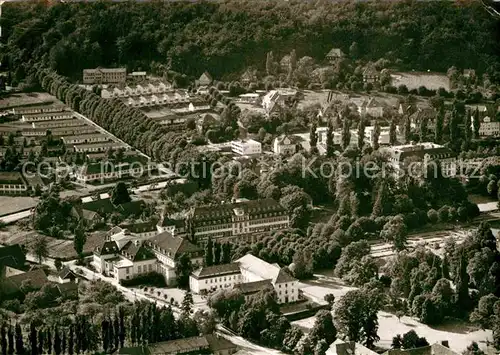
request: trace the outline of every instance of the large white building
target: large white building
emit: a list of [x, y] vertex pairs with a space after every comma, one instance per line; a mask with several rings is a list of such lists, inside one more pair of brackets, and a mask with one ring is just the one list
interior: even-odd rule
[[231, 149], [233, 153], [243, 156], [261, 155], [262, 151], [261, 143], [251, 139], [242, 139], [238, 140], [231, 141]]
[[234, 288], [240, 290], [244, 296], [249, 296], [263, 290], [275, 290], [278, 303], [286, 303], [297, 302], [299, 299], [298, 280], [294, 278], [276, 264], [270, 264], [250, 254], [248, 254], [233, 263], [200, 268], [192, 273], [190, 277], [190, 289], [195, 293], [203, 293], [212, 292], [222, 289]]
[[92, 264], [98, 272], [113, 278], [118, 282], [136, 277], [151, 272], [157, 272], [163, 275], [168, 285], [173, 285], [176, 281], [176, 277], [175, 268], [177, 257], [182, 254], [186, 254], [190, 256], [193, 265], [200, 265], [202, 261], [202, 256], [203, 250], [190, 242], [186, 239], [180, 237], [176, 237], [167, 232], [162, 233], [151, 236], [151, 232], [136, 234], [131, 233], [118, 227], [115, 227], [105, 235], [105, 240], [102, 245], [94, 249]]
[[285, 134], [278, 137], [276, 137], [273, 143], [273, 151], [275, 154], [282, 155], [286, 155], [290, 156], [294, 154], [297, 150], [297, 137]]
[[[500, 121], [497, 121], [492, 119], [488, 116], [485, 117], [480, 119], [479, 132], [479, 136], [484, 137], [496, 137], [500, 136]], [[472, 118], [471, 122], [473, 132], [474, 130], [474, 120]]]
[[258, 283], [264, 285], [266, 281], [270, 282], [276, 293], [278, 303], [286, 303], [295, 302], [299, 300], [298, 280], [289, 275], [286, 271], [282, 269], [276, 264], [270, 264], [250, 254], [248, 254], [236, 261], [240, 267], [242, 278], [242, 283], [238, 287], [244, 294], [246, 289], [253, 289], [252, 283]]
[[206, 293], [215, 291], [221, 289], [232, 288], [233, 286], [242, 282], [242, 277], [239, 265], [238, 263], [231, 263], [227, 264], [217, 265], [200, 268], [192, 273], [190, 277], [190, 290], [194, 293]]

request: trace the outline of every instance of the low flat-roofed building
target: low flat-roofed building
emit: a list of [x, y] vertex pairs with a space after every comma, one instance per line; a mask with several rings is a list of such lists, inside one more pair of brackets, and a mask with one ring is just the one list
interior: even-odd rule
[[5, 194], [23, 194], [27, 193], [29, 186], [24, 178], [21, 173], [17, 172], [0, 172], [0, 193]]
[[190, 283], [190, 290], [195, 293], [201, 293], [214, 291], [220, 289], [230, 288], [241, 282], [241, 272], [238, 263], [228, 263], [230, 264], [225, 264], [202, 267], [193, 272], [190, 276], [189, 285]]
[[50, 121], [32, 122], [32, 127], [35, 128], [45, 128], [48, 130], [52, 129], [50, 128], [70, 127], [83, 126], [87, 125], [85, 121], [75, 118], [71, 118], [73, 119], [67, 119]]
[[85, 152], [83, 153], [92, 152], [105, 152], [110, 149], [114, 149], [113, 150], [121, 148], [128, 149], [122, 143], [114, 142], [100, 142], [102, 143], [81, 144], [77, 144], [73, 145], [73, 148], [75, 152]]
[[40, 105], [38, 106], [30, 106], [14, 108], [12, 110], [13, 114], [19, 115], [32, 114], [50, 113], [57, 112], [61, 112], [67, 109], [64, 105]]
[[85, 144], [90, 143], [105, 142], [110, 140], [110, 137], [108, 135], [101, 133], [94, 133], [92, 134], [86, 134], [72, 135], [64, 136], [61, 138], [64, 144]]
[[32, 114], [26, 114], [22, 115], [22, 121], [25, 122], [38, 122], [45, 121], [72, 119], [74, 116], [73, 112], [69, 111], [63, 111], [61, 112], [44, 113]]
[[104, 161], [86, 164], [76, 171], [75, 174], [76, 180], [82, 183], [88, 183], [96, 181], [113, 180], [128, 177], [133, 177], [138, 178], [142, 176], [152, 169], [152, 167], [149, 162], [138, 159], [134, 161], [133, 157], [131, 157], [130, 161], [117, 163]]

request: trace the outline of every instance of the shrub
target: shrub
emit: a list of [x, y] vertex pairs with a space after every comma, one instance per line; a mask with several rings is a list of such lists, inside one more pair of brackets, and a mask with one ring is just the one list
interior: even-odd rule
[[[155, 272], [151, 272], [146, 274], [140, 275], [131, 279], [127, 280], [122, 280], [121, 283], [123, 286], [128, 287], [142, 285], [147, 285], [157, 287], [165, 287], [166, 285], [165, 279], [163, 275], [159, 273]], [[144, 286], [144, 291], [147, 292], [148, 288]]]

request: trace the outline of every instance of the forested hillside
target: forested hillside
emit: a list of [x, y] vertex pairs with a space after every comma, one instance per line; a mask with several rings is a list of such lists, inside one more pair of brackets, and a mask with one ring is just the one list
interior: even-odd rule
[[152, 62], [167, 64], [170, 59], [173, 70], [197, 76], [206, 69], [217, 77], [239, 72], [249, 65], [264, 67], [266, 53], [271, 50], [280, 58], [295, 47], [298, 57], [308, 55], [320, 61], [334, 45], [347, 53], [353, 41], [360, 45], [355, 56], [364, 60], [386, 58], [401, 69], [446, 71], [452, 65], [462, 68], [475, 68], [481, 72], [488, 71], [496, 80], [500, 76], [498, 24], [481, 6], [480, 1], [410, 1], [338, 2], [322, 0], [314, 1], [295, 0], [286, 2], [280, 1], [227, 0], [223, 1], [169, 2], [148, 2], [43, 3], [7, 3], [3, 5], [2, 23], [4, 47], [2, 53], [4, 66], [8, 63], [19, 79], [32, 61], [48, 65], [63, 75], [78, 78], [85, 67], [125, 65], [131, 69], [149, 70]]

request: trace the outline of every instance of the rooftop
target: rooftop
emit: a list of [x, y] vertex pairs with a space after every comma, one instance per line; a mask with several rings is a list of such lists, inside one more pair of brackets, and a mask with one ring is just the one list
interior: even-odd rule
[[269, 280], [264, 280], [252, 282], [248, 282], [234, 285], [234, 288], [240, 290], [242, 294], [247, 295], [259, 292], [265, 290], [274, 290], [271, 280], [267, 279]]
[[161, 252], [165, 251], [168, 257], [174, 258], [178, 255], [185, 253], [194, 253], [203, 251], [203, 249], [195, 245], [189, 241], [187, 239], [175, 236], [168, 232], [163, 232], [147, 240], [152, 244], [159, 248]]
[[270, 264], [250, 254], [248, 254], [243, 257], [237, 260], [241, 268], [249, 271], [263, 280], [271, 280], [273, 284], [280, 283], [293, 282], [297, 280], [291, 276], [285, 271], [276, 264]]
[[224, 275], [231, 274], [240, 273], [240, 268], [238, 263], [231, 263], [227, 264], [217, 265], [206, 267], [200, 268], [192, 273], [192, 274], [196, 279], [207, 278], [220, 275]]

